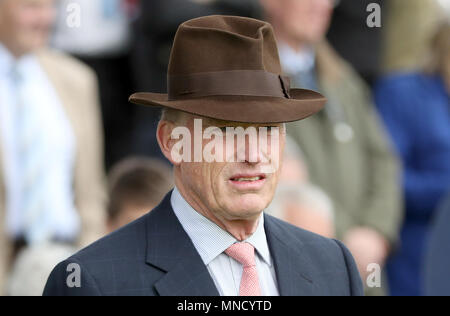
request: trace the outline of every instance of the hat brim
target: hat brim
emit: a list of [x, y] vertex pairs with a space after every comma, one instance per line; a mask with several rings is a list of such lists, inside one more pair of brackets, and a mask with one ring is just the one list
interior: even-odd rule
[[319, 93], [311, 90], [301, 89], [290, 89], [290, 99], [273, 97], [239, 96], [211, 96], [192, 99], [169, 101], [167, 94], [153, 93], [136, 93], [131, 96], [129, 101], [135, 104], [150, 106], [154, 106], [165, 107], [205, 117], [226, 121], [246, 123], [283, 123], [301, 120], [310, 116], [316, 113], [322, 109], [326, 102], [326, 98]]

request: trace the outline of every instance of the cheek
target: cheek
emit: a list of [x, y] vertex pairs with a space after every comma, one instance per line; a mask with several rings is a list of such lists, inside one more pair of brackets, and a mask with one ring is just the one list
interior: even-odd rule
[[186, 184], [193, 189], [197, 190], [197, 189], [202, 181], [201, 176], [202, 172], [201, 171], [195, 163], [194, 163], [187, 162], [180, 165], [182, 178], [183, 178], [183, 183], [187, 183]]
[[293, 0], [295, 1], [290, 1], [291, 3], [289, 7], [290, 8], [286, 8], [286, 17], [293, 22], [290, 22], [298, 27], [296, 28], [305, 28], [309, 27], [309, 22], [311, 18], [311, 14], [313, 13], [313, 5], [312, 1], [317, 1], [315, 0]]
[[38, 21], [37, 16], [35, 10], [28, 8], [24, 8], [17, 14], [16, 19], [17, 23], [23, 31], [24, 30], [33, 29], [34, 25], [36, 25], [37, 21]]
[[294, 31], [298, 34], [302, 34], [305, 33], [305, 29], [306, 29], [310, 26], [307, 22], [306, 25], [303, 21], [305, 20], [305, 15], [303, 11], [303, 10], [292, 9], [290, 13], [287, 13], [286, 24], [287, 22], [287, 27], [291, 28]]
[[279, 181], [279, 176], [280, 172], [275, 172], [277, 173], [274, 173], [269, 182], [266, 188], [266, 191], [264, 195], [268, 197], [266, 198], [272, 199]]
[[57, 16], [57, 12], [54, 6], [49, 5], [49, 6], [43, 9], [40, 16], [40, 23], [46, 27], [51, 27], [54, 22]]
[[215, 194], [220, 197], [225, 196], [228, 194], [228, 189], [227, 180], [225, 176], [224, 177], [224, 172], [225, 164], [217, 163], [211, 163], [213, 164], [209, 164], [210, 169], [208, 171], [209, 176], [208, 183], [211, 187]]
[[221, 169], [214, 163], [182, 163], [181, 168], [181, 173], [183, 176], [183, 183], [188, 184], [186, 185], [204, 200], [212, 202], [215, 196], [223, 191], [223, 178], [220, 173]]
[[47, 35], [47, 33], [52, 24], [53, 20], [53, 16], [52, 12], [46, 9], [33, 9], [24, 9], [24, 12], [21, 13], [19, 17], [18, 22], [20, 29], [25, 35], [31, 35], [36, 36], [36, 34], [43, 35]]

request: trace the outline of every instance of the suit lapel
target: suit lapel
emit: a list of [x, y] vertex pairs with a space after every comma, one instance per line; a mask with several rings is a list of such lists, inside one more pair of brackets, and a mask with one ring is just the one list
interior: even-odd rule
[[171, 191], [159, 206], [149, 214], [147, 225], [147, 252], [146, 259], [147, 263], [160, 269], [167, 273], [155, 284], [155, 288], [158, 294], [165, 296], [218, 296], [219, 294], [211, 277], [201, 258], [187, 234], [184, 230], [173, 211], [170, 201]]
[[296, 242], [294, 247], [286, 240], [290, 238], [289, 235], [283, 232], [283, 228], [272, 216], [265, 215], [265, 229], [270, 251], [274, 262], [280, 296], [309, 296], [314, 295], [315, 286], [311, 276], [312, 263], [308, 258], [306, 253], [302, 251], [303, 245]]
[[[149, 214], [147, 222], [147, 244], [146, 263], [167, 273], [155, 283], [155, 288], [159, 295], [168, 296], [219, 296], [218, 291], [207, 269], [189, 237], [174, 214], [170, 201], [171, 191], [156, 209]], [[314, 267], [306, 253], [302, 252], [303, 244], [296, 242], [294, 247], [285, 240], [291, 238], [284, 231], [279, 222], [270, 216], [265, 215], [265, 229], [270, 251], [274, 262], [280, 296], [304, 296], [315, 295], [316, 289], [312, 276]]]
[[54, 89], [58, 97], [63, 110], [67, 117], [75, 134], [79, 135], [77, 119], [80, 115], [80, 106], [78, 103], [80, 99], [79, 96], [73, 95], [72, 90], [62, 75], [61, 77], [60, 69], [51, 56], [46, 50], [37, 52], [37, 57], [40, 64], [43, 70], [46, 74]]

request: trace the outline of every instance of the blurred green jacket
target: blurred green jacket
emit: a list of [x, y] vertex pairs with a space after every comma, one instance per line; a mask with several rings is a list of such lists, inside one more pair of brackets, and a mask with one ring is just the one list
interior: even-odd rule
[[289, 135], [295, 139], [302, 149], [312, 182], [325, 190], [333, 200], [336, 214], [336, 233], [338, 239], [343, 239], [345, 233], [352, 228], [361, 226], [373, 228], [380, 233], [393, 245], [397, 242], [402, 216], [402, 200], [400, 188], [400, 177], [398, 161], [382, 125], [375, 112], [370, 92], [364, 83], [348, 64], [341, 59], [327, 43], [321, 43], [316, 49], [316, 72], [319, 89], [328, 99], [327, 107], [336, 106], [342, 110], [346, 122], [353, 131], [353, 138], [347, 142], [339, 141], [335, 133], [336, 124], [324, 110], [313, 116], [301, 121], [288, 124], [287, 130]]

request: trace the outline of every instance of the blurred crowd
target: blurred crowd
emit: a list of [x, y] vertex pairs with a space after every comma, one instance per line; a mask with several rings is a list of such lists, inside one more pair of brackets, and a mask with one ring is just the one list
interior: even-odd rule
[[275, 198], [266, 212], [307, 230], [343, 241], [355, 257], [363, 282], [370, 278], [377, 279], [367, 267], [374, 263], [380, 266], [379, 286], [366, 288], [366, 295], [405, 295], [450, 294], [449, 282], [450, 274], [450, 137], [450, 0], [107, 0], [0, 0], [0, 295], [39, 295], [53, 266], [90, 242], [133, 221], [155, 207], [173, 186], [171, 167], [159, 151], [155, 133], [160, 114], [158, 109], [133, 105], [128, 102], [129, 95], [137, 91], [166, 93], [166, 73], [173, 37], [180, 23], [195, 17], [216, 14], [237, 15], [263, 19], [274, 25], [283, 71], [291, 77], [291, 86], [319, 91], [329, 99], [323, 111], [303, 121], [287, 124], [288, 136], [280, 182]]

